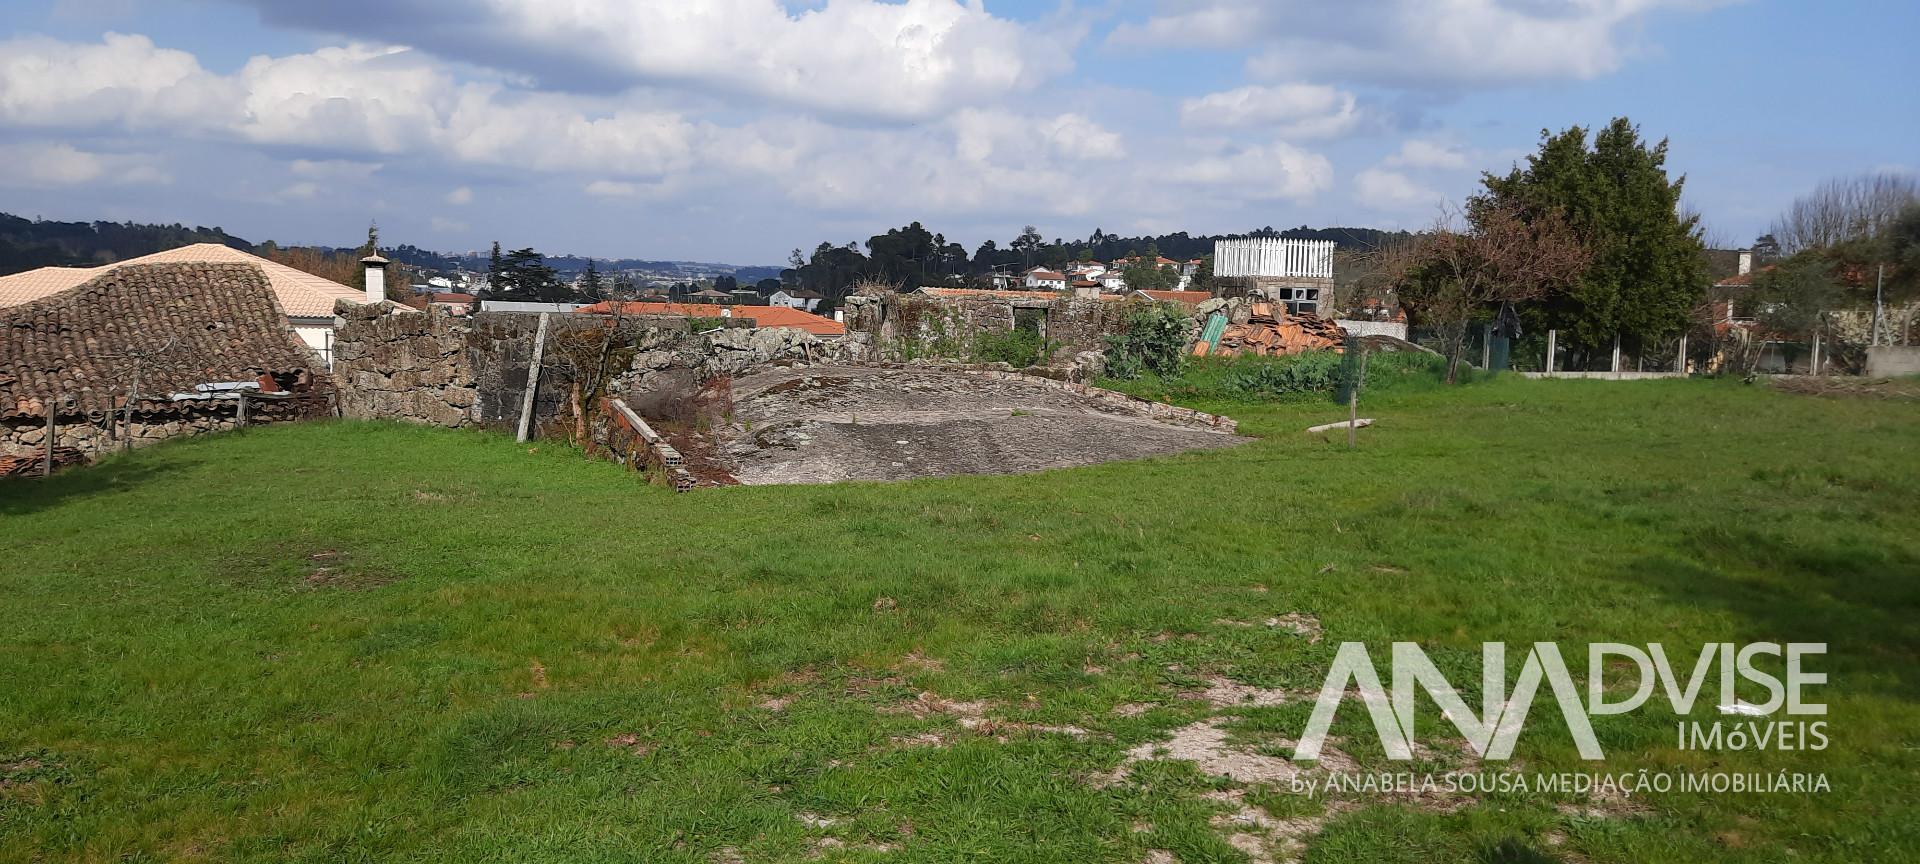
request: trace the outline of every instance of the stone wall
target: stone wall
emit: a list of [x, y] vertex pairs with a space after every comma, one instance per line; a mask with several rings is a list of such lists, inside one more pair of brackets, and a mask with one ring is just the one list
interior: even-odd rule
[[482, 347], [473, 336], [472, 320], [435, 309], [420, 311], [392, 304], [350, 304], [343, 301], [337, 307], [333, 351], [333, 374], [339, 390], [338, 402], [341, 415], [348, 418], [403, 420], [450, 427], [478, 425], [481, 421], [474, 349]]
[[1890, 377], [1920, 374], [1920, 346], [1901, 346], [1884, 345], [1867, 348], [1866, 374], [1871, 377]]
[[[539, 314], [485, 312], [459, 317], [438, 308], [422, 311], [390, 304], [342, 305], [336, 308], [335, 368], [341, 415], [348, 418], [397, 420], [453, 428], [475, 426], [505, 430], [517, 428], [532, 363]], [[762, 364], [788, 359], [826, 359], [830, 348], [810, 333], [792, 329], [752, 328], [744, 321], [699, 333], [685, 317], [551, 314], [534, 403], [533, 427], [536, 431], [571, 415], [576, 359], [569, 355], [570, 338], [611, 326], [620, 331], [608, 353], [611, 368], [605, 394], [621, 396], [642, 415], [689, 395], [714, 376], [739, 374]]]
[[[55, 448], [70, 448], [91, 459], [129, 446], [139, 448], [180, 436], [239, 429], [237, 400], [183, 403], [175, 410], [163, 412], [136, 411], [129, 426], [117, 411], [113, 417], [62, 414], [55, 427]], [[327, 394], [322, 390], [290, 399], [249, 398], [247, 406], [247, 426], [327, 416]], [[21, 456], [45, 452], [46, 419], [18, 417], [0, 422], [0, 456]]]
[[924, 359], [973, 361], [976, 338], [982, 334], [1011, 332], [1027, 315], [1040, 317], [1041, 333], [1052, 350], [1040, 365], [1059, 366], [1076, 363], [1082, 354], [1104, 352], [1106, 335], [1123, 330], [1127, 314], [1136, 302], [1117, 298], [1029, 297], [982, 291], [979, 297], [934, 296], [921, 294], [858, 295], [847, 298], [843, 306], [847, 329], [843, 351], [850, 360], [896, 362]]

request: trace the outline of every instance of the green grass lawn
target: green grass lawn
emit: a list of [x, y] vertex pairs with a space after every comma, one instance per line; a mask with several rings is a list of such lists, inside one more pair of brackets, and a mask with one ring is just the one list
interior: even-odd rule
[[[1380, 420], [1357, 448], [1297, 430], [1345, 417], [1341, 406], [1197, 401], [1265, 439], [1242, 448], [1025, 476], [671, 493], [574, 452], [486, 435], [372, 424], [316, 423], [176, 442], [52, 478], [0, 486], [0, 861], [313, 860], [1056, 862], [1432, 862], [1889, 862], [1920, 858], [1920, 405], [1818, 398], [1717, 381], [1537, 382], [1507, 380], [1381, 394], [1362, 409]], [[1218, 715], [1234, 746], [1269, 761], [1303, 725], [1306, 704], [1220, 709], [1189, 695], [1222, 684], [1316, 689], [1339, 642], [1419, 641], [1456, 683], [1476, 680], [1481, 641], [1556, 641], [1583, 668], [1586, 642], [1826, 641], [1831, 748], [1819, 752], [1679, 751], [1670, 711], [1595, 718], [1611, 768], [1826, 772], [1825, 795], [1658, 793], [1592, 806], [1575, 796], [1488, 795], [1438, 804], [1371, 797], [1308, 801], [1279, 785], [1235, 782], [1178, 759], [1127, 760], [1128, 751]], [[1515, 755], [1525, 771], [1586, 770], [1544, 698]], [[1325, 821], [1300, 847], [1244, 843], [1232, 815]], [[1364, 767], [1388, 770], [1363, 711], [1346, 708], [1335, 741]], [[1320, 622], [1322, 641], [1260, 623], [1292, 612]]]

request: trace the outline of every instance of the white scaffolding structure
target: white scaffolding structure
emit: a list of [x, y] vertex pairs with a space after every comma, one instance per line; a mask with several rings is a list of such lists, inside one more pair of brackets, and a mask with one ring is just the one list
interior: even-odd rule
[[1333, 279], [1333, 255], [1336, 244], [1332, 241], [1256, 237], [1218, 240], [1215, 246], [1214, 270], [1216, 275], [1226, 277], [1264, 277]]

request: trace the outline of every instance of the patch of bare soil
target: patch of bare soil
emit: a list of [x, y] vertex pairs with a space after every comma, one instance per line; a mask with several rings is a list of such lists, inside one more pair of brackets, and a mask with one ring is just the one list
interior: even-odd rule
[[356, 564], [349, 553], [333, 549], [323, 549], [306, 554], [304, 566], [308, 573], [296, 586], [296, 590], [330, 589], [361, 590], [380, 587], [400, 580], [402, 576], [391, 571]]
[[[1106, 777], [1104, 785], [1124, 780], [1134, 764], [1146, 761], [1165, 760], [1192, 762], [1203, 773], [1226, 778], [1245, 784], [1275, 784], [1284, 786], [1309, 774], [1354, 771], [1358, 764], [1333, 746], [1323, 746], [1318, 763], [1297, 762], [1230, 745], [1225, 717], [1212, 717], [1175, 730], [1167, 741], [1143, 743], [1130, 750], [1116, 769]], [[1278, 745], [1290, 747], [1293, 742], [1277, 741]]]
[[[1284, 630], [1306, 638], [1310, 644], [1316, 644], [1322, 639], [1323, 629], [1317, 617], [1305, 613], [1291, 612], [1283, 615], [1267, 618], [1262, 625], [1268, 628]], [[1255, 626], [1254, 622], [1226, 619], [1221, 619], [1214, 622], [1221, 625], [1248, 628]]]
[[[1002, 743], [1010, 741], [1015, 734], [1061, 734], [1078, 738], [1089, 735], [1086, 729], [1071, 725], [1051, 725], [1001, 719], [986, 716], [995, 703], [987, 701], [959, 701], [947, 699], [923, 690], [912, 701], [878, 708], [881, 713], [906, 715], [922, 719], [941, 717], [951, 718], [965, 731], [979, 735], [989, 736]], [[909, 746], [945, 746], [951, 740], [942, 734], [930, 732], [895, 738], [892, 743]]]
[[748, 485], [903, 479], [927, 476], [1018, 473], [1230, 446], [1249, 440], [1204, 428], [1180, 426], [1156, 420], [1141, 405], [1103, 400], [1029, 381], [994, 378], [944, 370], [818, 366], [809, 368], [776, 368], [734, 381], [731, 423], [715, 433], [719, 454], [740, 482]]
[[1909, 378], [1879, 379], [1838, 376], [1776, 376], [1768, 379], [1769, 385], [1784, 392], [1813, 396], [1843, 398], [1868, 398], [1904, 401], [1920, 401], [1920, 379]]
[[647, 756], [653, 751], [654, 746], [642, 739], [639, 735], [632, 733], [624, 733], [607, 738], [604, 744], [609, 747], [626, 751], [636, 756]]
[[655, 425], [655, 431], [680, 453], [683, 459], [683, 465], [693, 477], [697, 487], [707, 488], [737, 485], [741, 482], [732, 475], [728, 461], [721, 454], [714, 432], [662, 423]]

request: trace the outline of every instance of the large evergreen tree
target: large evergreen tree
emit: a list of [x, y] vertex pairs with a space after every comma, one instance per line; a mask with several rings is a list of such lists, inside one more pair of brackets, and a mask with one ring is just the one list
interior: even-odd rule
[[1529, 218], [1558, 213], [1594, 256], [1580, 283], [1532, 308], [1534, 323], [1559, 329], [1571, 343], [1597, 349], [1611, 343], [1616, 334], [1645, 341], [1682, 333], [1708, 282], [1697, 216], [1682, 214], [1679, 205], [1684, 177], [1670, 180], [1665, 169], [1667, 141], [1648, 146], [1627, 118], [1617, 118], [1588, 142], [1588, 129], [1576, 126], [1555, 135], [1544, 131], [1539, 151], [1505, 177], [1484, 175], [1485, 193], [1469, 202], [1470, 213], [1496, 208], [1514, 208]]

